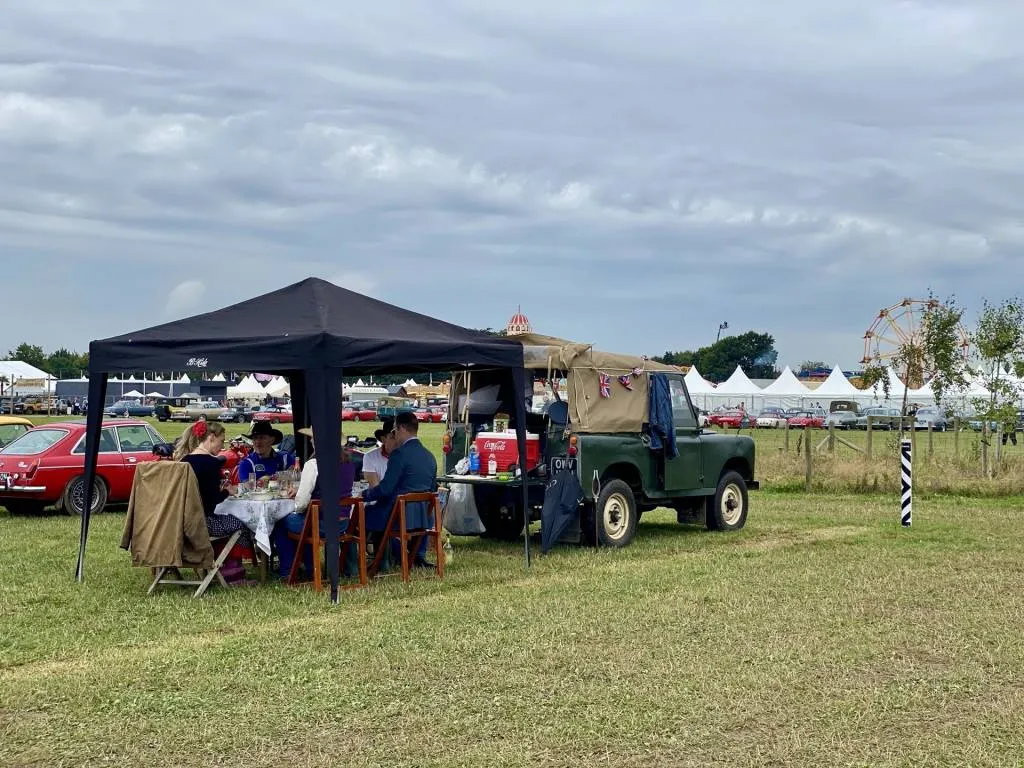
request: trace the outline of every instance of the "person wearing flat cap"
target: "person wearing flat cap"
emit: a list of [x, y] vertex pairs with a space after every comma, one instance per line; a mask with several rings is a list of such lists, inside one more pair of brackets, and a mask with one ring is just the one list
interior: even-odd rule
[[239, 483], [243, 483], [250, 479], [257, 479], [267, 476], [271, 476], [286, 468], [282, 459], [274, 450], [274, 446], [280, 443], [284, 435], [265, 421], [257, 421], [253, 426], [250, 433], [244, 436], [253, 441], [254, 450], [239, 463], [238, 470]]
[[[305, 515], [311, 502], [321, 499], [318, 462], [314, 452], [306, 462], [302, 469], [299, 485], [295, 498], [295, 512], [288, 515], [276, 524], [274, 530], [274, 543], [279, 559], [279, 568], [278, 573], [281, 578], [287, 578], [290, 573], [296, 553], [296, 542], [289, 537], [289, 533], [301, 533], [305, 522]], [[356, 466], [351, 460], [346, 451], [342, 450], [339, 467], [340, 477], [340, 494], [342, 498], [351, 496], [356, 470]], [[340, 509], [339, 532], [344, 532], [347, 528], [350, 511], [349, 506]], [[314, 434], [312, 428], [306, 427], [297, 431], [309, 438], [311, 447], [315, 450]], [[312, 553], [308, 551], [305, 555], [305, 565], [307, 572], [312, 572]], [[320, 517], [320, 535], [325, 536], [324, 518]], [[345, 562], [350, 563], [352, 557]]]

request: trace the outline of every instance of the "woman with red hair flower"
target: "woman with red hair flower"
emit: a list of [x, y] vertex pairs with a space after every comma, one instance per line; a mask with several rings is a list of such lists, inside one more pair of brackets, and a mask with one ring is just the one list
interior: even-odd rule
[[[218, 537], [229, 536], [237, 530], [243, 530], [243, 535], [238, 542], [243, 546], [252, 549], [252, 543], [245, 523], [231, 515], [218, 515], [213, 512], [219, 503], [236, 492], [237, 488], [229, 485], [222, 475], [224, 461], [219, 455], [225, 444], [225, 429], [221, 422], [200, 420], [188, 427], [179, 442], [174, 454], [174, 459], [188, 463], [196, 476], [204, 510], [208, 530], [211, 536]], [[228, 558], [220, 571], [229, 583], [244, 578], [244, 570], [239, 559]]]

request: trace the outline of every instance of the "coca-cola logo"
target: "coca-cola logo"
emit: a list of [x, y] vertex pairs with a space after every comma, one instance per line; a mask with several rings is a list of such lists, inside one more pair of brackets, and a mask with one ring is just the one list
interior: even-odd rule
[[484, 450], [489, 451], [504, 451], [506, 448], [506, 441], [486, 441], [484, 444]]

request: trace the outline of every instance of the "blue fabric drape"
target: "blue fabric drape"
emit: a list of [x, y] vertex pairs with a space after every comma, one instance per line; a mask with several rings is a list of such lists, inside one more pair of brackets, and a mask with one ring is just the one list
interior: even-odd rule
[[649, 399], [649, 426], [652, 449], [664, 448], [666, 458], [673, 459], [678, 456], [678, 448], [676, 443], [669, 380], [665, 374], [655, 373], [650, 376]]

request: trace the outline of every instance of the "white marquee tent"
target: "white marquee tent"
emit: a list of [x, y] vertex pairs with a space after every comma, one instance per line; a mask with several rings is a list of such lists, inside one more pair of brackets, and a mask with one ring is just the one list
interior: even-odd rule
[[738, 406], [742, 403], [747, 411], [757, 411], [760, 405], [755, 398], [761, 398], [762, 390], [748, 378], [740, 366], [738, 366], [727, 380], [716, 387], [713, 394], [708, 396], [708, 401], [714, 405]]
[[235, 387], [227, 387], [226, 396], [231, 399], [259, 399], [264, 397], [266, 393], [263, 387], [252, 375], [248, 375], [241, 380]]
[[807, 387], [794, 375], [789, 366], [786, 366], [779, 376], [770, 384], [758, 393], [763, 396], [765, 406], [771, 406], [789, 408], [796, 408], [801, 406], [804, 400], [809, 394]]
[[817, 388], [808, 390], [809, 397], [826, 408], [833, 400], [854, 400], [861, 404], [871, 398], [871, 394], [858, 389], [847, 379], [838, 363], [833, 368], [828, 377]]

